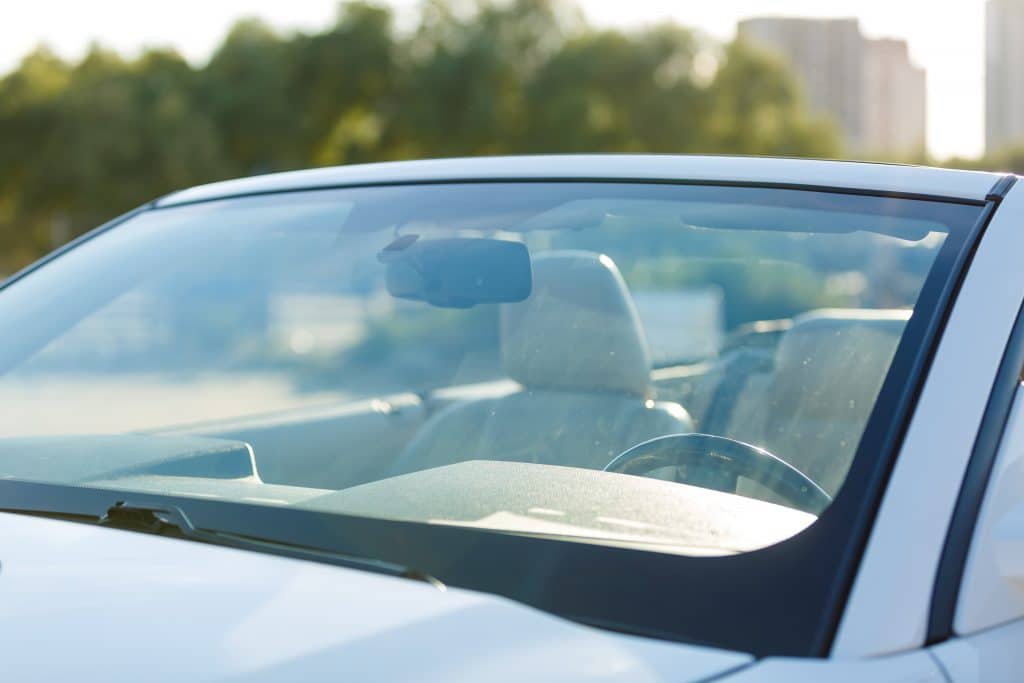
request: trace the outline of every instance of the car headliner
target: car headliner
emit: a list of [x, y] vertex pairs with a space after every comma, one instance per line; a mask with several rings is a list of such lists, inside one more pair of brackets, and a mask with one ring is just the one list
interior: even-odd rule
[[242, 195], [334, 187], [397, 183], [504, 180], [599, 180], [761, 184], [813, 187], [977, 201], [983, 201], [1002, 176], [992, 173], [904, 165], [781, 158], [666, 155], [556, 155], [552, 156], [520, 156], [425, 160], [344, 166], [270, 174], [203, 185], [171, 194], [157, 201], [155, 206], [167, 206]]

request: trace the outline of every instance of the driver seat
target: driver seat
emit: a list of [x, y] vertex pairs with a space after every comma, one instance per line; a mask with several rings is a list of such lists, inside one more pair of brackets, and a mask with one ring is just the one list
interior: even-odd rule
[[605, 255], [582, 251], [552, 251], [533, 257], [533, 292], [525, 302], [503, 305], [500, 316], [502, 364], [506, 373], [523, 387], [507, 396], [456, 403], [437, 413], [425, 423], [394, 464], [393, 475], [477, 459], [526, 462], [600, 469], [629, 447], [657, 436], [694, 431], [691, 418], [679, 403], [651, 401], [650, 355], [636, 308], [625, 283], [614, 262]]

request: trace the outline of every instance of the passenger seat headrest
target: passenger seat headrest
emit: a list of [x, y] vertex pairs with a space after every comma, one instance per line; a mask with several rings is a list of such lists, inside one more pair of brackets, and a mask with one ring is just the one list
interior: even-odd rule
[[521, 303], [503, 305], [501, 315], [501, 344], [503, 365], [509, 376], [528, 388], [545, 388], [572, 391], [612, 392], [644, 396], [649, 391], [651, 360], [642, 326], [632, 298], [616, 264], [607, 256], [587, 251], [551, 251], [533, 257], [533, 290], [529, 298]]
[[782, 335], [776, 354], [776, 369], [775, 398], [780, 405], [799, 406], [802, 414], [830, 416], [835, 419], [851, 413], [852, 407], [867, 409], [872, 405], [884, 379], [910, 314], [910, 310], [890, 309], [820, 309], [795, 317], [793, 327]]

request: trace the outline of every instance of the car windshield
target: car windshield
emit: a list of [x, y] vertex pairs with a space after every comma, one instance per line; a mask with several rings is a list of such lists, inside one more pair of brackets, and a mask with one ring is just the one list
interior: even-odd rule
[[[893, 416], [879, 397], [900, 395], [912, 377], [914, 348], [898, 353], [915, 320], [924, 319], [909, 346], [921, 347], [926, 323], [939, 315], [935, 293], [955, 279], [952, 257], [983, 209], [966, 203], [780, 188], [596, 182], [508, 182], [399, 185], [278, 193], [151, 208], [99, 233], [7, 285], [0, 298], [0, 479], [316, 511], [323, 517], [414, 522], [418, 529], [442, 528], [454, 544], [462, 533], [544, 542], [520, 547], [551, 565], [561, 561], [552, 547], [587, 546], [591, 588], [607, 591], [614, 580], [600, 563], [629, 555], [730, 568], [764, 550], [807, 546], [810, 556], [856, 540], [813, 533], [841, 498], [870, 499], [867, 477], [848, 477], [856, 461], [878, 459]], [[446, 581], [513, 595], [559, 612], [550, 599], [513, 586], [512, 572], [446, 555], [442, 543], [416, 557]], [[720, 628], [680, 614], [674, 635], [733, 646]], [[601, 605], [624, 630], [646, 631], [609, 598]], [[374, 553], [401, 560], [414, 551], [375, 536]], [[671, 589], [691, 596], [703, 588], [680, 583]]]

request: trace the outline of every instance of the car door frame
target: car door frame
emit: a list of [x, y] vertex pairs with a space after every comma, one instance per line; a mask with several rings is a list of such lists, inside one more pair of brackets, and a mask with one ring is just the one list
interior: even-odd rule
[[979, 525], [983, 504], [992, 493], [997, 481], [993, 476], [1014, 413], [1014, 405], [1024, 398], [1024, 389], [1021, 384], [1024, 374], [1024, 305], [1016, 316], [1013, 330], [1002, 359], [957, 499], [953, 517], [951, 521], [936, 574], [928, 625], [927, 644], [936, 644], [956, 636], [955, 624], [964, 582], [967, 578], [969, 553], [977, 535], [983, 531]]
[[[1009, 410], [1004, 398], [1006, 367], [1014, 366], [1008, 352], [1024, 302], [1024, 268], [1020, 268], [1018, 254], [1024, 253], [1024, 184], [1007, 175], [988, 194], [994, 212], [967, 269], [928, 373], [885, 492], [830, 653], [834, 657], [873, 657], [912, 650], [949, 636], [966, 553], [984, 486], [988, 479], [981, 453], [995, 449]], [[976, 451], [979, 455], [977, 464], [970, 464]]]

